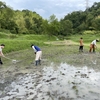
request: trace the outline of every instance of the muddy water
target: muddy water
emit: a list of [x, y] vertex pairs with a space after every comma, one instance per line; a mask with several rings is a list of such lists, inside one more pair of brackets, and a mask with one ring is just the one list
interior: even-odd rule
[[[87, 68], [89, 66], [77, 67], [69, 65], [66, 63], [61, 63], [61, 64], [56, 66], [56, 65], [52, 63], [49, 67], [45, 66], [41, 71], [37, 71], [33, 73], [26, 73], [16, 76], [16, 78], [12, 80], [12, 79], [13, 78], [9, 77], [5, 80], [6, 79], [1, 79], [0, 82], [0, 100], [100, 100], [100, 72], [96, 72], [95, 70]], [[8, 80], [10, 81], [7, 81]]]

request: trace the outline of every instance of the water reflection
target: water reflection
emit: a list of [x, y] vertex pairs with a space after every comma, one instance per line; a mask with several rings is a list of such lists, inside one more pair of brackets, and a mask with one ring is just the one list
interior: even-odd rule
[[[5, 88], [5, 89], [2, 94], [2, 91], [0, 91], [0, 95], [2, 96], [0, 100], [6, 100], [10, 99], [13, 100], [17, 98], [19, 98], [22, 100], [68, 100], [100, 100], [100, 72], [96, 72], [92, 69], [88, 69], [87, 65], [82, 68], [76, 68], [65, 63], [61, 63], [57, 68], [56, 70], [54, 67], [56, 65], [51, 64], [51, 66], [47, 67], [46, 67], [43, 69], [42, 70], [43, 73], [37, 72], [33, 74], [27, 74], [23, 76], [17, 77], [17, 79], [13, 82], [12, 82], [10, 86]], [[5, 95], [2, 95], [3, 94]]]

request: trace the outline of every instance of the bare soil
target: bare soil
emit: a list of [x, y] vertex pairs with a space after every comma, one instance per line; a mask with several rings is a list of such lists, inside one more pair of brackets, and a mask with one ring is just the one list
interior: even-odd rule
[[[26, 50], [23, 50], [6, 54], [6, 56], [12, 59], [12, 60], [7, 60], [9, 59], [2, 58], [4, 63], [3, 65], [0, 65], [0, 91], [3, 91], [5, 90], [5, 87], [9, 86], [11, 83], [12, 82], [18, 78], [19, 76], [22, 77], [27, 74], [36, 74], [41, 75], [36, 79], [40, 78], [38, 79], [42, 78], [43, 71], [42, 70], [43, 68], [47, 68], [48, 67], [53, 63], [55, 68], [57, 68], [58, 65], [62, 63], [66, 63], [72, 66], [79, 67], [87, 66], [88, 68], [93, 69], [97, 72], [99, 72], [100, 70], [100, 53], [98, 51], [95, 53], [90, 53], [87, 51], [89, 50], [84, 47], [84, 52], [80, 53], [78, 50], [78, 45], [59, 45], [55, 46], [49, 45], [51, 46], [45, 46], [41, 47], [41, 48], [43, 52], [41, 65], [35, 66], [34, 64], [34, 60], [35, 56], [34, 52], [31, 48]], [[0, 98], [7, 96], [7, 94], [6, 92], [2, 93], [0, 92]], [[28, 99], [20, 99], [15, 98], [11, 99], [8, 100], [30, 100]], [[66, 99], [61, 98], [56, 100], [75, 100], [73, 99]], [[12, 61], [14, 58], [17, 62], [16, 63], [12, 62]], [[38, 99], [33, 99], [36, 100], [40, 100]], [[54, 99], [49, 99], [52, 100]], [[79, 99], [82, 100], [84, 99]], [[2, 100], [4, 100], [3, 98]], [[46, 100], [45, 98], [44, 100]]]

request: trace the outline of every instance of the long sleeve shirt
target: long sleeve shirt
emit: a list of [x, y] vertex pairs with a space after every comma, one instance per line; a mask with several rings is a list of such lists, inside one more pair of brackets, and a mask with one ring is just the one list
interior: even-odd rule
[[37, 46], [32, 46], [32, 47], [35, 53], [36, 52], [41, 51], [41, 49]]

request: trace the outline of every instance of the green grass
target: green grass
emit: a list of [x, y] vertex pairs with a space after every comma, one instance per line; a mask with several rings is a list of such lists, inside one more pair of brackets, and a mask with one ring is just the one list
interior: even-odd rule
[[[58, 38], [54, 36], [50, 37], [46, 35], [19, 35], [8, 33], [6, 33], [0, 32], [0, 44], [4, 43], [5, 44], [5, 48], [3, 50], [4, 53], [7, 53], [15, 51], [29, 49], [31, 44], [34, 44], [39, 46], [50, 45], [66, 45], [66, 43], [70, 43], [72, 45], [79, 45], [79, 41], [80, 37], [83, 37], [84, 44], [85, 48], [89, 48], [89, 46], [92, 40], [99, 38], [100, 40], [100, 35], [98, 34], [96, 34], [92, 35], [94, 34], [89, 34], [77, 35], [67, 36], [67, 39], [65, 40], [69, 40], [71, 41], [55, 40]], [[99, 42], [97, 43], [98, 49], [100, 48], [100, 44]]]
[[96, 35], [91, 34], [87, 34], [79, 35], [76, 34], [76, 35], [69, 36], [68, 38], [71, 40], [76, 41], [74, 42], [79, 42], [80, 37], [82, 37], [84, 41], [84, 43], [90, 43], [94, 40], [99, 38], [100, 40], [100, 34], [94, 34]]
[[10, 53], [9, 52], [21, 50], [30, 48], [31, 44], [33, 44], [33, 43], [37, 45], [44, 45], [42, 44], [44, 43], [33, 40], [0, 40], [0, 43], [4, 43], [5, 45], [5, 47], [3, 51], [6, 53]]
[[[80, 37], [82, 37], [84, 42], [84, 46], [87, 48], [89, 48], [90, 44], [93, 40], [98, 39], [100, 40], [100, 34], [93, 34], [95, 35], [91, 34], [86, 34], [80, 35], [76, 34], [76, 35], [69, 36], [68, 39], [73, 41], [77, 43], [79, 43]], [[97, 45], [98, 49], [100, 49], [100, 42], [98, 42]]]
[[53, 36], [52, 38], [48, 38], [50, 37], [47, 35], [20, 35], [17, 39], [21, 40], [19, 39], [23, 40], [26, 39], [27, 40], [31, 40], [44, 41], [51, 41], [56, 39], [57, 38]]
[[47, 45], [43, 42], [48, 41], [56, 40], [56, 38], [55, 37], [49, 38], [48, 36], [44, 35], [21, 35], [9, 34], [11, 33], [8, 34], [4, 33], [0, 33], [0, 44], [3, 44], [1, 43], [5, 44], [5, 48], [3, 50], [4, 53], [9, 53], [9, 52], [21, 50], [28, 49], [30, 48], [31, 44], [34, 44], [40, 46]]

